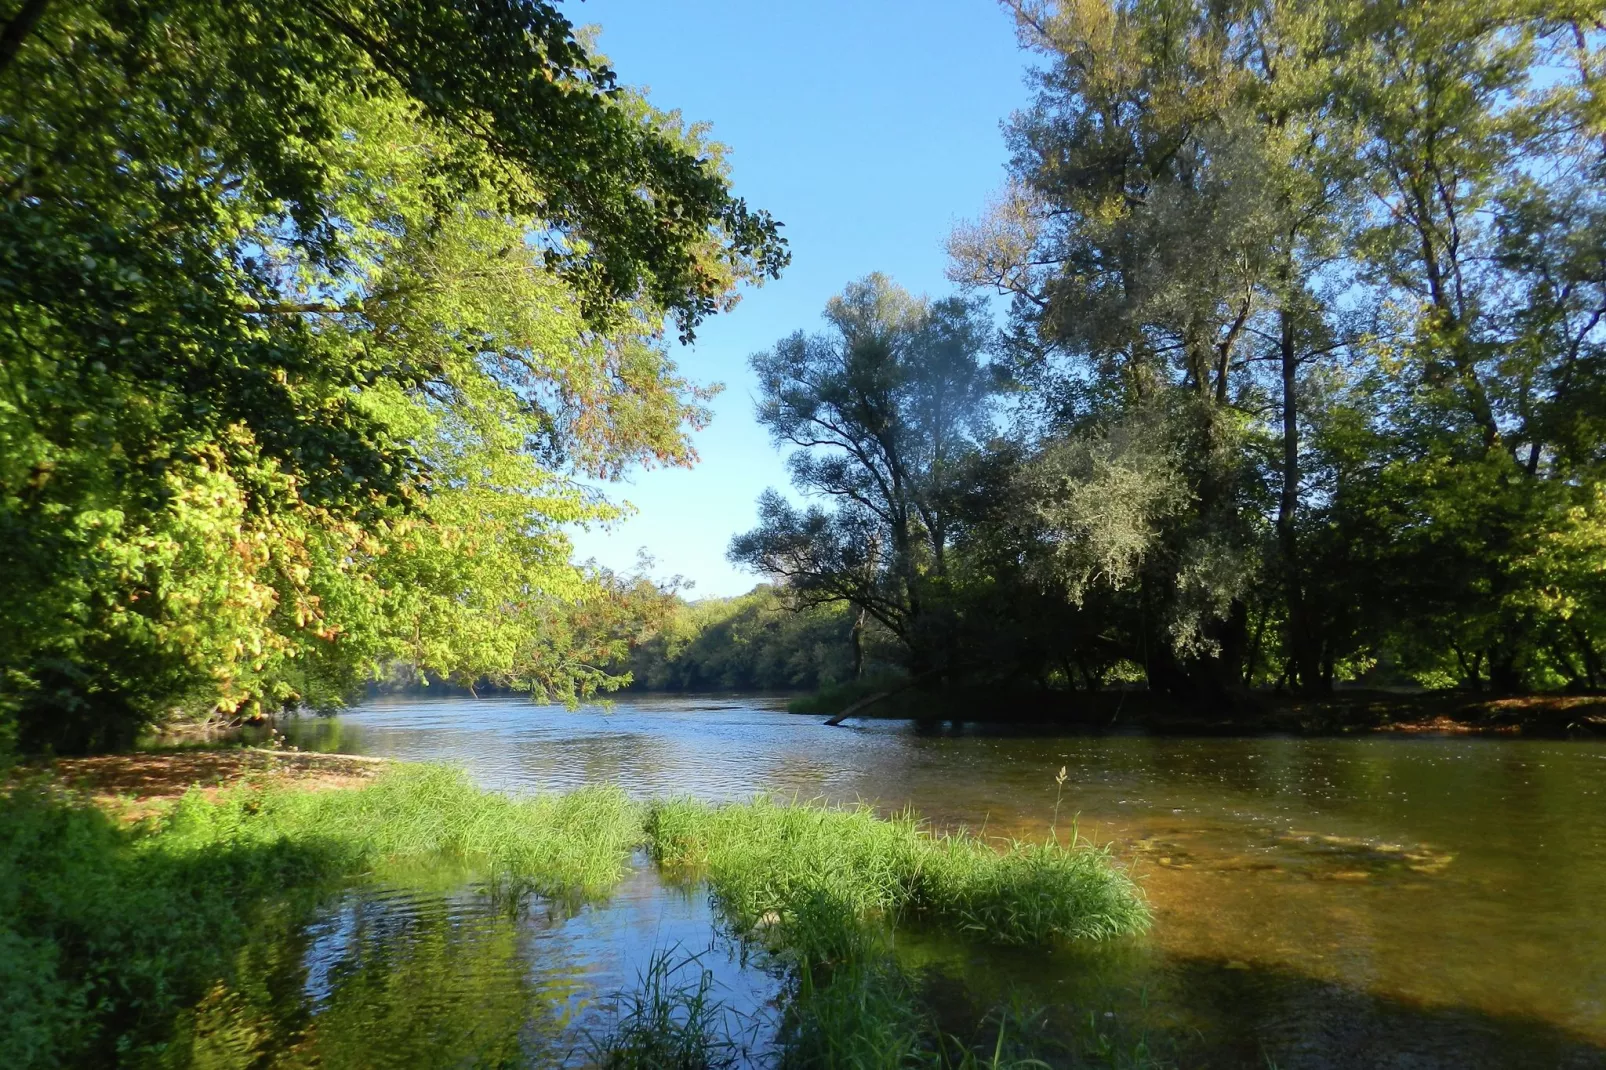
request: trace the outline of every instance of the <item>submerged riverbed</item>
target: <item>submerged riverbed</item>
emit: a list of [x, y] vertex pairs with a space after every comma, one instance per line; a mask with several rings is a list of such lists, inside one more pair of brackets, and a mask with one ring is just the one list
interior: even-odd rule
[[[829, 730], [764, 698], [626, 698], [610, 712], [532, 706], [518, 699], [383, 699], [334, 719], [293, 721], [290, 740], [303, 748], [462, 764], [483, 787], [522, 793], [615, 782], [634, 795], [741, 799], [762, 793], [913, 808], [938, 825], [963, 824], [1005, 837], [1043, 838], [1055, 820], [1056, 771], [1067, 769], [1057, 829], [1109, 843], [1147, 889], [1156, 918], [1149, 936], [1091, 947], [1004, 950], [907, 932], [904, 951], [983, 1003], [1012, 991], [1131, 1047], [1141, 1039], [1179, 1066], [1373, 1067], [1606, 1066], [1606, 744], [1450, 738], [1208, 739], [1102, 736], [884, 723]], [[767, 978], [714, 933], [706, 905], [642, 867], [607, 903], [571, 910], [535, 903], [515, 911], [439, 873], [412, 886], [353, 890], [310, 923], [290, 925], [260, 952], [277, 963], [274, 1024], [328, 1066], [346, 1049], [364, 1051], [370, 1065], [431, 1065], [428, 1053], [484, 1051], [539, 1065], [579, 1055], [585, 1035], [607, 1016], [598, 996], [630, 985], [655, 948], [702, 954], [761, 1055], [769, 1016]]]

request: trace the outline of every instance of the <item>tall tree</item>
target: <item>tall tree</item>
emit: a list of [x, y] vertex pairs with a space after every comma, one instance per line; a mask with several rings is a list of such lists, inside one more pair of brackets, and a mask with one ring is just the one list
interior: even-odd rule
[[6, 7], [0, 73], [0, 557], [17, 581], [0, 593], [0, 716], [31, 746], [103, 746], [175, 711], [335, 700], [386, 657], [406, 657], [439, 674], [488, 675], [565, 695], [606, 682], [573, 642], [573, 609], [605, 591], [570, 563], [561, 524], [609, 509], [568, 480], [576, 470], [606, 475], [625, 463], [688, 461], [685, 427], [703, 418], [700, 393], [676, 373], [659, 340], [665, 315], [685, 332], [733, 298], [736, 281], [775, 273], [786, 259], [773, 222], [732, 197], [717, 147], [622, 89], [551, 5], [540, 2], [58, 0]]
[[827, 305], [828, 332], [814, 336], [799, 332], [751, 358], [760, 383], [759, 418], [779, 446], [794, 448], [787, 461], [796, 487], [833, 504], [796, 509], [773, 489], [760, 498], [760, 528], [732, 540], [730, 558], [785, 582], [788, 593], [803, 604], [850, 603], [880, 623], [898, 638], [916, 675], [947, 668], [956, 660], [945, 600], [959, 486], [968, 459], [987, 432], [987, 420], [998, 381], [985, 356], [991, 330], [983, 306], [954, 298], [932, 303], [916, 299], [879, 274], [852, 285]]

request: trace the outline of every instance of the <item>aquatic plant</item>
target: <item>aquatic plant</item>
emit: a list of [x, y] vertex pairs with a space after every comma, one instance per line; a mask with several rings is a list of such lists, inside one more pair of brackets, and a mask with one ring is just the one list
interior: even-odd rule
[[779, 805], [768, 801], [712, 806], [687, 799], [652, 804], [645, 822], [650, 849], [660, 864], [704, 870], [720, 907], [745, 931], [760, 924], [795, 925], [800, 903], [821, 897], [852, 916], [897, 918], [907, 912], [951, 922], [980, 937], [1001, 943], [1026, 944], [1061, 938], [1106, 938], [1143, 930], [1148, 923], [1148, 910], [1137, 887], [1103, 850], [1084, 845], [1008, 843], [997, 847], [965, 832], [935, 836], [909, 813], [882, 819], [866, 807], [844, 809], [811, 805]]
[[[714, 995], [714, 974], [701, 964], [701, 955], [686, 953], [678, 946], [654, 950], [634, 989], [613, 994], [616, 1016], [609, 1030], [589, 1039], [590, 1064], [609, 1070], [706, 1070], [737, 1065], [744, 1050], [731, 1036], [731, 1012]], [[683, 980], [688, 972], [695, 972], [696, 981]]]
[[920, 992], [920, 980], [898, 961], [891, 943], [892, 925], [906, 915], [927, 918], [995, 942], [1024, 945], [1061, 938], [1105, 938], [1144, 928], [1149, 918], [1140, 892], [1104, 851], [1080, 843], [992, 844], [965, 833], [935, 835], [907, 812], [883, 819], [866, 807], [847, 809], [815, 805], [782, 805], [766, 800], [716, 806], [684, 799], [650, 804], [645, 822], [649, 849], [662, 867], [707, 878], [712, 897], [732, 928], [752, 938], [784, 981], [781, 1064], [802, 1067], [1042, 1067], [1016, 1014], [1007, 1008], [995, 1011], [990, 1047], [980, 1048], [943, 1031]]

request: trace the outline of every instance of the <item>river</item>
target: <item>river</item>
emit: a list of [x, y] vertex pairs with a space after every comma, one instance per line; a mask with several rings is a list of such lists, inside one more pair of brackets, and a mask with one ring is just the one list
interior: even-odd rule
[[[526, 793], [616, 782], [634, 795], [744, 799], [760, 793], [914, 809], [938, 826], [965, 824], [1002, 837], [1043, 838], [1055, 820], [1058, 770], [1066, 769], [1057, 830], [1106, 844], [1135, 872], [1155, 911], [1150, 935], [1109, 945], [1009, 951], [933, 939], [917, 953], [975, 992], [1017, 991], [1119, 1030], [1116, 1043], [1143, 1041], [1180, 1067], [1606, 1067], [1606, 743], [1449, 737], [1241, 738], [1061, 735], [1034, 729], [871, 722], [831, 730], [766, 698], [645, 696], [624, 698], [609, 712], [541, 707], [510, 698], [379, 699], [334, 719], [301, 719], [290, 724], [291, 741], [305, 748], [462, 764], [483, 787]], [[604, 905], [571, 909], [537, 903], [516, 916], [438, 874], [417, 887], [358, 889], [263, 946], [282, 975], [271, 1026], [302, 1039], [268, 1062], [296, 1066], [295, 1049], [328, 1066], [353, 1044], [361, 1065], [423, 1065], [458, 1044], [536, 1065], [574, 1059], [603, 992], [627, 986], [655, 947], [699, 950], [718, 970], [725, 1001], [751, 1025], [754, 1059], [762, 1059], [769, 1006], [765, 978], [713, 935], [701, 897], [665, 887], [644, 866]]]

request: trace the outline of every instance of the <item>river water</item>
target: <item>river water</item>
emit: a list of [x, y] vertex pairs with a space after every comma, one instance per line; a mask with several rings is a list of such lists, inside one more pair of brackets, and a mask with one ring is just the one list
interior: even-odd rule
[[[762, 794], [912, 808], [939, 826], [964, 824], [993, 835], [1041, 839], [1056, 820], [1057, 771], [1066, 769], [1057, 830], [1108, 844], [1146, 889], [1156, 918], [1148, 936], [1105, 945], [1007, 951], [937, 939], [917, 952], [972, 993], [1017, 992], [1148, 1044], [1182, 1067], [1606, 1067], [1606, 743], [1421, 737], [1196, 739], [875, 722], [833, 729], [784, 711], [776, 699], [719, 697], [628, 697], [608, 712], [533, 706], [519, 699], [384, 699], [336, 718], [294, 721], [289, 735], [301, 747], [460, 764], [485, 788], [528, 793], [615, 782], [637, 797], [680, 795], [736, 800]], [[757, 1060], [773, 1013], [767, 979], [713, 933], [707, 906], [697, 894], [667, 888], [643, 865], [605, 905], [567, 909], [539, 903], [513, 911], [439, 874], [401, 889], [358, 889], [259, 948], [279, 989], [251, 1003], [263, 1032], [293, 1039], [254, 1049], [257, 1065], [446, 1065], [574, 1061], [609, 1007], [598, 995], [630, 985], [654, 949], [674, 947], [717, 969], [724, 1000], [749, 1028]], [[196, 1043], [240, 1044], [242, 1011], [227, 992], [196, 1013]]]

